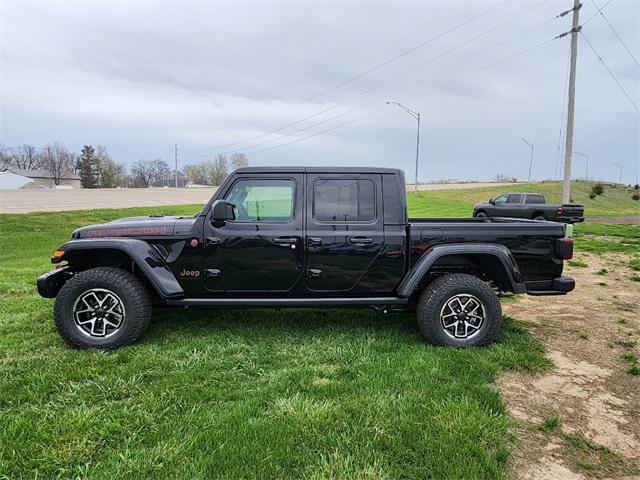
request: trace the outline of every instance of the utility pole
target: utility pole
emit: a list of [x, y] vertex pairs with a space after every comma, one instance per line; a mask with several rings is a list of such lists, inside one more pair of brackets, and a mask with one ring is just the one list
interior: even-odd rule
[[389, 101], [385, 104], [395, 104], [415, 118], [417, 121], [417, 126], [416, 149], [415, 171], [414, 192], [417, 193], [418, 191], [418, 177], [419, 155], [420, 129], [420, 121], [421, 115], [406, 107], [398, 102]]
[[175, 143], [174, 146], [175, 169], [175, 188], [178, 188], [178, 150], [177, 143]]
[[585, 180], [588, 181], [589, 179], [589, 155], [576, 151], [572, 152], [583, 157], [586, 159], [586, 173]]
[[571, 35], [570, 75], [569, 78], [566, 140], [565, 147], [564, 177], [563, 188], [562, 201], [566, 204], [570, 202], [571, 185], [571, 168], [573, 145], [574, 122], [575, 102], [575, 87], [577, 59], [577, 40], [580, 29], [579, 24], [579, 11], [582, 5], [579, 0], [574, 0]]
[[529, 146], [531, 150], [528, 174], [528, 183], [532, 183], [531, 182], [532, 164], [534, 155], [534, 146], [533, 144], [522, 137], [516, 136], [515, 138], [520, 140]]
[[611, 164], [616, 166], [619, 167], [620, 171], [619, 172], [619, 183], [622, 184], [622, 174], [623, 168], [621, 164], [615, 162], [611, 162]]

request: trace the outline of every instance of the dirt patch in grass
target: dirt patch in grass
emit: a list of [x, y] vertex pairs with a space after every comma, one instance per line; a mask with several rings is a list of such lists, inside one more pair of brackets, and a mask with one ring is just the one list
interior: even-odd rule
[[[632, 360], [638, 356], [638, 342], [640, 331], [640, 313], [637, 306], [640, 295], [640, 285], [630, 280], [629, 255], [611, 254], [604, 256], [580, 253], [577, 258], [587, 267], [567, 267], [564, 273], [576, 279], [576, 290], [566, 296], [541, 298], [525, 297], [521, 301], [503, 305], [505, 313], [527, 323], [528, 327], [547, 347], [547, 355], [555, 365], [554, 369], [536, 376], [520, 372], [511, 372], [499, 378], [498, 387], [505, 400], [508, 410], [516, 421], [520, 444], [514, 451], [510, 473], [514, 478], [531, 479], [636, 478], [640, 471], [640, 379], [629, 372]], [[608, 270], [609, 288], [604, 289], [598, 285], [603, 268]]]

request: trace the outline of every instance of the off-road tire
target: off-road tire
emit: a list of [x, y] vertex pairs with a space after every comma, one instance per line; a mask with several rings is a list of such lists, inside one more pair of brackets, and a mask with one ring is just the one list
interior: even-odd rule
[[[136, 342], [141, 339], [150, 322], [152, 309], [150, 296], [141, 281], [136, 278], [133, 274], [122, 269], [109, 267], [99, 267], [77, 273], [63, 285], [56, 298], [54, 310], [54, 322], [59, 333], [66, 342], [75, 348], [90, 348], [113, 349]], [[124, 316], [121, 326], [112, 334], [105, 338], [95, 337], [83, 334], [79, 326], [75, 323], [73, 309], [76, 302], [82, 295], [92, 289], [105, 289], [117, 295], [124, 305]]]
[[[501, 305], [498, 297], [492, 288], [486, 283], [477, 277], [466, 274], [445, 274], [428, 284], [418, 300], [417, 309], [417, 320], [419, 329], [424, 339], [431, 345], [463, 347], [486, 345], [495, 339], [500, 329], [502, 316]], [[446, 302], [458, 295], [471, 295], [479, 301], [484, 311], [484, 318], [478, 331], [468, 338], [453, 338], [444, 327], [441, 320], [441, 313], [446, 306]]]

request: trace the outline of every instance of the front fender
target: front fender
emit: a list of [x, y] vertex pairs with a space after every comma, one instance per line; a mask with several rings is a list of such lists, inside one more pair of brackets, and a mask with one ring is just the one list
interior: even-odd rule
[[418, 286], [420, 281], [428, 272], [438, 259], [447, 255], [491, 255], [499, 260], [507, 276], [511, 289], [515, 293], [526, 293], [526, 286], [521, 280], [521, 275], [516, 261], [512, 253], [506, 246], [497, 244], [445, 244], [434, 246], [420, 258], [407, 274], [401, 283], [398, 288], [398, 296], [406, 298], [410, 297], [414, 292]]
[[184, 292], [173, 273], [157, 250], [144, 240], [127, 238], [112, 238], [108, 239], [86, 239], [72, 240], [66, 243], [59, 248], [64, 254], [51, 260], [54, 264], [62, 261], [72, 259], [74, 252], [95, 251], [95, 255], [99, 257], [101, 250], [116, 250], [122, 252], [132, 259], [136, 267], [140, 269], [162, 299], [173, 299], [183, 297]]

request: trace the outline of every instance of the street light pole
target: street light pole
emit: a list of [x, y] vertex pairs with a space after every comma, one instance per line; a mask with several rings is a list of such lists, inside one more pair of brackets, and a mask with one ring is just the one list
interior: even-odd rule
[[589, 179], [589, 174], [588, 176], [589, 170], [589, 155], [576, 151], [572, 152], [583, 157], [586, 159], [586, 175], [585, 180], [588, 181]]
[[627, 170], [627, 172], [628, 172], [635, 176], [635, 184], [638, 185], [638, 171], [631, 170]]
[[614, 162], [610, 162], [611, 164], [619, 167], [620, 168], [619, 177], [619, 183], [622, 184], [622, 174], [623, 168], [621, 164]]
[[528, 145], [531, 149], [531, 150], [528, 175], [528, 183], [532, 182], [531, 181], [532, 165], [534, 153], [534, 145], [522, 137], [516, 136], [515, 138], [520, 140]]
[[415, 171], [414, 192], [418, 193], [418, 177], [419, 155], [420, 129], [420, 121], [421, 115], [406, 107], [398, 102], [389, 101], [385, 104], [395, 104], [401, 108], [408, 113], [417, 120], [416, 150]]

